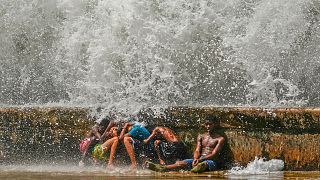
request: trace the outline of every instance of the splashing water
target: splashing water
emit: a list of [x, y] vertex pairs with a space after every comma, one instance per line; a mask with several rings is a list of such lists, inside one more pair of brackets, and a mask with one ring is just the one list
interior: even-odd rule
[[266, 174], [271, 172], [275, 172], [283, 170], [284, 166], [284, 161], [277, 159], [272, 159], [268, 161], [267, 161], [263, 158], [261, 158], [255, 157], [255, 160], [251, 162], [246, 166], [248, 167], [237, 166], [232, 168], [228, 173], [230, 175], [242, 175], [261, 174]]
[[133, 112], [145, 107], [184, 105], [194, 106], [213, 105], [286, 106], [319, 106], [319, 84], [320, 4], [318, 0], [303, 0], [299, 1], [285, 0], [239, 0], [215, 1], [201, 0], [196, 2], [189, 0], [166, 1], [131, 0], [127, 1], [95, 0], [78, 1], [72, 0], [2, 0], [0, 4], [0, 37], [1, 41], [0, 56], [0, 102], [1, 106], [16, 105], [41, 105], [53, 103], [89, 107], [115, 108]]

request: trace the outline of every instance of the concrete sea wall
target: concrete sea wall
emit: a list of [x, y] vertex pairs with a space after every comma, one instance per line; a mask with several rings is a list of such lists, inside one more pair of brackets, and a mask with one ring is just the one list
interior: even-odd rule
[[[159, 117], [155, 118], [150, 116], [146, 118], [147, 123], [155, 125], [162, 125], [170, 127], [176, 131], [182, 139], [188, 146], [189, 154], [193, 151], [195, 144], [197, 134], [203, 130], [202, 124], [206, 115], [215, 114], [220, 116], [222, 129], [220, 131], [227, 139], [227, 143], [223, 151], [223, 160], [230, 164], [235, 163], [244, 165], [253, 160], [255, 156], [265, 157], [269, 159], [276, 158], [284, 160], [286, 170], [320, 170], [320, 109], [314, 108], [279, 108], [275, 109], [224, 107], [204, 107], [198, 108], [178, 107], [168, 108], [165, 112], [165, 117]], [[88, 116], [88, 109], [80, 108], [67, 108], [54, 107], [50, 108], [0, 108], [0, 155], [2, 163], [74, 163], [78, 161], [80, 156], [78, 149], [78, 144], [92, 124], [94, 120]]]

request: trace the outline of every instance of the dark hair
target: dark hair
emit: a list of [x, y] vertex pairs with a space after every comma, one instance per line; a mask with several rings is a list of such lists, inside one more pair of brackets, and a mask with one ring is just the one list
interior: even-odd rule
[[102, 119], [101, 120], [99, 123], [99, 125], [105, 127], [106, 128], [110, 122], [111, 118], [107, 116]]
[[122, 130], [122, 128], [118, 126], [117, 129], [117, 135], [119, 136]]

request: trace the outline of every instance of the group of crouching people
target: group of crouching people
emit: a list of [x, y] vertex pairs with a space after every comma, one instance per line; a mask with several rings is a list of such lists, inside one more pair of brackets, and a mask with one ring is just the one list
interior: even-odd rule
[[216, 131], [219, 126], [219, 119], [215, 116], [208, 116], [203, 123], [205, 131], [197, 136], [197, 144], [193, 154], [193, 158], [188, 158], [185, 144], [183, 142], [172, 129], [162, 126], [153, 128], [150, 133], [148, 129], [143, 125], [136, 122], [130, 122], [122, 123], [107, 119], [105, 119], [94, 125], [85, 139], [80, 142], [80, 150], [82, 154], [82, 158], [78, 165], [83, 166], [88, 158], [93, 164], [97, 164], [100, 162], [107, 162], [107, 169], [114, 169], [114, 162], [117, 155], [122, 153], [116, 153], [120, 147], [129, 156], [131, 164], [129, 169], [136, 169], [140, 165], [154, 171], [164, 172], [165, 171], [178, 170], [182, 169], [197, 173], [216, 170], [218, 166], [216, 159], [219, 155], [219, 153], [224, 144], [225, 138]]

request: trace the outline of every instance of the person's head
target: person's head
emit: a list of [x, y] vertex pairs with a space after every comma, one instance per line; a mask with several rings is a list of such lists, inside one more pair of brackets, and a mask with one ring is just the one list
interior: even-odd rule
[[130, 131], [132, 128], [134, 124], [134, 122], [127, 122], [128, 125], [127, 126], [128, 131]]
[[128, 129], [132, 129], [130, 128], [137, 123], [136, 119], [134, 117], [130, 116], [130, 117], [124, 119], [125, 123], [129, 124], [128, 125], [128, 127], [127, 125]]
[[110, 129], [110, 134], [113, 138], [114, 137], [118, 136], [119, 133], [120, 135], [121, 129], [116, 126], [115, 126]]
[[205, 128], [208, 132], [220, 127], [220, 121], [218, 116], [214, 115], [210, 115], [206, 117], [204, 123]]
[[97, 122], [99, 126], [99, 131], [104, 131], [107, 127], [109, 124], [111, 120], [109, 116], [108, 118], [106, 115], [106, 117], [99, 119]]

